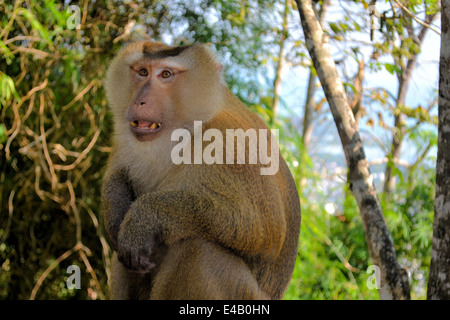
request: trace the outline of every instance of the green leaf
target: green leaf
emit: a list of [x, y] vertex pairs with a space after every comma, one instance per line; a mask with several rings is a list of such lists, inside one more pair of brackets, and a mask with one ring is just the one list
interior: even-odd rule
[[396, 66], [396, 65], [388, 63], [384, 63], [385, 68], [389, 73], [394, 74], [394, 72], [399, 73], [397, 74], [401, 74], [401, 69]]
[[399, 168], [395, 166], [393, 166], [392, 169], [392, 173], [394, 176], [398, 176], [402, 184], [403, 182], [404, 184], [404, 179], [403, 174]]
[[27, 19], [28, 19], [31, 24], [32, 28], [38, 32], [42, 39], [46, 40], [51, 45], [51, 41], [49, 33], [47, 29], [43, 27], [41, 23], [37, 20], [33, 13], [28, 10], [24, 8], [19, 8], [18, 10], [18, 14], [23, 16]]
[[14, 56], [9, 49], [4, 43], [3, 41], [0, 41], [0, 51], [5, 59], [6, 59], [6, 63], [9, 65], [12, 63]]
[[4, 143], [7, 139], [6, 134], [6, 128], [4, 124], [2, 123], [0, 123], [0, 143]]
[[64, 11], [63, 12], [59, 11], [56, 5], [54, 0], [50, 1], [45, 1], [45, 6], [48, 11], [50, 11], [52, 16], [56, 19], [58, 27], [59, 26], [65, 27], [66, 26], [66, 22], [67, 18], [71, 15], [68, 12]]
[[354, 93], [356, 93], [356, 89], [353, 84], [349, 82], [345, 82], [344, 85], [345, 87], [349, 87], [352, 91]]
[[329, 25], [333, 32], [337, 34], [340, 33], [340, 29], [337, 24], [330, 22]]
[[394, 66], [391, 64], [387, 63], [385, 64], [385, 68], [389, 73], [393, 74], [394, 70]]
[[17, 101], [20, 101], [20, 98], [16, 90], [15, 85], [13, 79], [4, 73], [0, 72], [0, 92], [1, 94], [0, 99], [0, 103], [5, 106], [11, 98], [11, 94]]

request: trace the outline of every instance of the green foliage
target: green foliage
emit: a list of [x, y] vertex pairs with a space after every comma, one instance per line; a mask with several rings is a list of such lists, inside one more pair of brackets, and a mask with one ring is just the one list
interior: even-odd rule
[[[374, 289], [370, 290], [366, 283], [372, 274], [366, 272], [369, 265], [369, 257], [365, 242], [363, 229], [355, 201], [349, 196], [343, 211], [331, 216], [325, 209], [323, 205], [311, 204], [302, 198], [302, 223], [299, 253], [293, 279], [285, 297], [287, 299], [378, 299], [378, 292]], [[326, 200], [325, 194], [322, 200]]]
[[[101, 134], [104, 123], [111, 123], [106, 113], [106, 104], [101, 84], [108, 55], [102, 52], [93, 54], [85, 42], [97, 48], [106, 48], [113, 38], [101, 36], [101, 30], [85, 29], [84, 36], [67, 28], [66, 23], [67, 14], [61, 6], [53, 1], [16, 2], [4, 5], [0, 31], [2, 35], [0, 46], [5, 54], [0, 62], [1, 101], [2, 105], [0, 139], [1, 161], [1, 211], [8, 214], [2, 215], [0, 234], [2, 244], [0, 250], [2, 265], [0, 297], [4, 299], [55, 298], [101, 298], [105, 296], [106, 276], [95, 276], [102, 273], [109, 260], [109, 248], [99, 227], [98, 218], [92, 213], [99, 211], [98, 191], [100, 187], [102, 170], [107, 156], [106, 147], [108, 137]], [[85, 291], [66, 291], [66, 267], [72, 264], [83, 264], [86, 277], [81, 278]]]
[[432, 230], [434, 213], [434, 196], [435, 192], [434, 170], [422, 167], [410, 174], [417, 176], [414, 179], [410, 178], [409, 181], [414, 181], [414, 183], [403, 182], [398, 185], [396, 192], [393, 198], [383, 202], [383, 209], [390, 232], [394, 241], [398, 259], [401, 265], [406, 268], [410, 276], [411, 295], [413, 299], [426, 299], [426, 280], [428, 277], [431, 249]]

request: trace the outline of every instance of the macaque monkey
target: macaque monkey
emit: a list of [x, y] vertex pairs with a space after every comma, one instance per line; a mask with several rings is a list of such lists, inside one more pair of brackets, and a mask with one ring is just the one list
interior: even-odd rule
[[[261, 145], [266, 146], [265, 154], [277, 155], [278, 171], [273, 174], [261, 174], [261, 168], [267, 167], [267, 163], [229, 162], [226, 144], [216, 140], [221, 132], [225, 138], [227, 130], [268, 130], [263, 121], [249, 110], [226, 88], [221, 77], [222, 66], [207, 46], [198, 44], [175, 47], [147, 41], [131, 43], [120, 51], [109, 67], [106, 79], [106, 93], [114, 119], [113, 147], [103, 184], [102, 197], [105, 227], [115, 253], [110, 285], [112, 299], [282, 299], [291, 278], [296, 258], [300, 225], [300, 205], [296, 186], [287, 165], [279, 153], [268, 152], [276, 139], [269, 133]], [[172, 160], [174, 147], [180, 144], [179, 137], [173, 141], [173, 132], [180, 129], [193, 134], [195, 122], [205, 134], [199, 147], [197, 137], [183, 142], [185, 152], [207, 151], [209, 141], [217, 146], [211, 153], [216, 160], [222, 154], [224, 160], [216, 163], [176, 163]], [[237, 160], [240, 145], [235, 146], [231, 158]], [[245, 149], [245, 159], [253, 158], [248, 145]], [[214, 129], [212, 136], [206, 137], [207, 129]]]

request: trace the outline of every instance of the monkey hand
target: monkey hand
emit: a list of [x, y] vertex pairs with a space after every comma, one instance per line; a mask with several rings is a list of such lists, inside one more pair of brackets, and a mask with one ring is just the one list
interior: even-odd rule
[[117, 251], [119, 261], [129, 270], [137, 273], [144, 274], [150, 272], [156, 265], [155, 260], [154, 250], [157, 246], [158, 241], [156, 232], [150, 227], [148, 223], [141, 221], [142, 217], [132, 210], [130, 209], [121, 225], [118, 237], [118, 247]]

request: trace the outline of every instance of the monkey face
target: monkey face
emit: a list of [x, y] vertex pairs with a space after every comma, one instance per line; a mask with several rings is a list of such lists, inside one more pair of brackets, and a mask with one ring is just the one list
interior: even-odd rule
[[186, 71], [183, 66], [172, 63], [166, 61], [152, 60], [145, 58], [132, 63], [129, 68], [130, 77], [136, 92], [131, 100], [127, 110], [126, 118], [129, 123], [132, 134], [140, 141], [151, 141], [157, 138], [161, 131], [174, 126], [175, 120], [172, 115], [175, 113], [173, 102], [170, 98], [176, 90], [175, 84], [182, 73]]
[[190, 128], [196, 120], [205, 121], [210, 120], [221, 106], [221, 96], [223, 91], [221, 87], [220, 76], [221, 65], [216, 62], [214, 57], [204, 45], [194, 45], [175, 47], [147, 41], [140, 41], [132, 44], [124, 48], [113, 61], [107, 75], [106, 81], [107, 97], [115, 118], [116, 131], [131, 133], [139, 142], [147, 142], [155, 140], [164, 133], [169, 133], [178, 128]]

